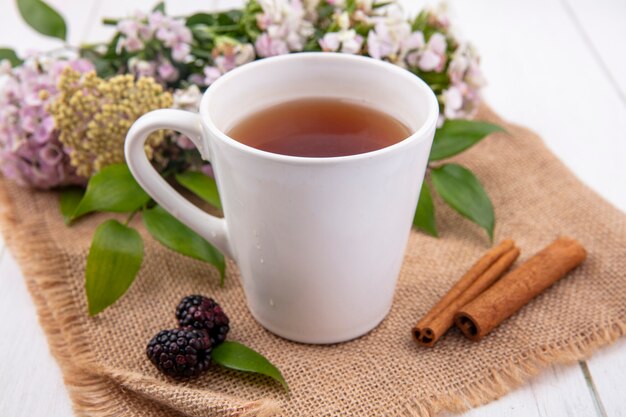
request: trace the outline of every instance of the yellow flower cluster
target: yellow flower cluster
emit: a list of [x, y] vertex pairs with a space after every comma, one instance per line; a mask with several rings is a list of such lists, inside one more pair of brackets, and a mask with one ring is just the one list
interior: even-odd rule
[[[89, 177], [107, 165], [124, 162], [124, 141], [127, 133], [134, 121], [144, 114], [155, 109], [171, 107], [173, 97], [151, 78], [142, 78], [136, 81], [132, 75], [119, 75], [106, 80], [100, 78], [93, 72], [82, 74], [68, 67], [63, 70], [58, 85], [60, 94], [49, 109], [54, 118], [56, 127], [60, 132], [60, 140], [70, 152], [71, 164], [75, 166], [79, 175]], [[157, 131], [150, 135], [146, 143], [146, 153], [151, 160], [153, 154], [153, 148], [160, 144], [165, 136], [165, 131]]]

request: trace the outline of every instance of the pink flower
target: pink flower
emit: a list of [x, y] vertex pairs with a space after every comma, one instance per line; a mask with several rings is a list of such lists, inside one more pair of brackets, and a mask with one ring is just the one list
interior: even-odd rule
[[424, 50], [420, 54], [417, 64], [422, 71], [433, 71], [440, 72], [444, 69], [446, 61], [446, 53], [447, 43], [444, 35], [440, 33], [433, 33], [431, 36]]
[[163, 27], [167, 24], [167, 19], [164, 15], [164, 14], [159, 11], [158, 11], [151, 13], [148, 17], [148, 27], [154, 32]]
[[180, 62], [184, 62], [187, 58], [189, 55], [191, 50], [191, 46], [189, 44], [185, 43], [178, 43], [173, 47], [172, 52], [172, 57], [175, 61]]
[[396, 50], [394, 43], [389, 34], [387, 27], [382, 22], [376, 25], [375, 29], [370, 31], [367, 38], [368, 44], [368, 52], [370, 56], [376, 59], [382, 59], [392, 55]]
[[129, 37], [122, 40], [121, 39], [122, 44], [122, 47], [127, 51], [133, 53], [131, 52], [136, 52], [142, 50], [144, 46], [143, 42], [137, 37]]
[[176, 145], [181, 148], [185, 150], [191, 150], [196, 148], [195, 145], [187, 136], [183, 135], [178, 135], [176, 138]]
[[412, 33], [405, 39], [401, 43], [401, 48], [407, 52], [419, 49], [423, 47], [425, 43], [423, 33], [418, 31]]
[[204, 75], [199, 74], [195, 73], [196, 74], [192, 74], [188, 77], [188, 81], [193, 84], [196, 85], [205, 85], [204, 82]]
[[117, 25], [117, 29], [120, 33], [126, 37], [137, 37], [140, 24], [137, 20], [133, 19], [124, 19], [119, 21]]
[[166, 48], [170, 48], [173, 60], [177, 62], [184, 62], [189, 56], [191, 49], [192, 35], [190, 30], [182, 19], [177, 19], [167, 16], [160, 12], [156, 11], [147, 16], [143, 14], [137, 13], [133, 16], [122, 20], [118, 23], [117, 27], [122, 36], [119, 41], [117, 46], [119, 50], [125, 50], [132, 53], [144, 50], [145, 44], [155, 39], [159, 40]]
[[329, 52], [340, 52], [350, 54], [358, 54], [361, 50], [364, 41], [363, 37], [357, 34], [355, 30], [351, 29], [352, 30], [344, 30], [337, 32], [329, 32], [318, 42], [323, 50]]
[[460, 89], [456, 86], [452, 86], [443, 92], [443, 98], [445, 113], [445, 117], [452, 119], [457, 118], [462, 108], [463, 104], [463, 95]]
[[160, 78], [167, 82], [172, 82], [176, 81], [179, 77], [179, 72], [169, 61], [165, 60], [159, 64], [157, 68], [157, 72]]
[[256, 50], [257, 54], [261, 57], [268, 57], [280, 55], [289, 53], [289, 49], [285, 40], [272, 38], [269, 34], [265, 33], [258, 37], [255, 43]]
[[419, 31], [411, 33], [401, 44], [400, 51], [400, 58], [398, 64], [404, 66], [407, 64], [412, 67], [417, 66], [417, 62], [419, 58], [420, 51], [425, 45], [423, 33]]
[[319, 44], [324, 52], [334, 52], [338, 51], [341, 45], [339, 34], [336, 32], [330, 32], [326, 33], [322, 39], [320, 39]]
[[401, 47], [411, 35], [411, 28], [402, 14], [395, 11], [384, 16], [377, 18], [375, 26], [368, 34], [367, 42], [368, 52], [371, 57], [378, 59], [387, 59], [395, 63], [401, 63]]
[[208, 66], [203, 69], [204, 75], [203, 84], [205, 85], [209, 85], [211, 84], [219, 78], [222, 74], [218, 68], [212, 66]]
[[258, 2], [264, 12], [256, 17], [258, 27], [264, 31], [257, 39], [255, 45], [259, 56], [266, 57], [284, 54], [289, 52], [300, 51], [304, 48], [304, 44], [309, 37], [313, 35], [314, 29], [312, 23], [306, 19], [307, 15], [307, 11], [300, 0], [259, 0]]
[[479, 90], [472, 88], [464, 82], [451, 86], [443, 92], [442, 97], [444, 105], [444, 113], [445, 117], [450, 119], [465, 118], [470, 118], [476, 113], [480, 99]]

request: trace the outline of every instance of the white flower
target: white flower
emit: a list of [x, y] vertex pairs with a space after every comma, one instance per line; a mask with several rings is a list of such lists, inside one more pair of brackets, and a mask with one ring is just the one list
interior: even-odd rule
[[341, 29], [346, 30], [349, 28], [350, 24], [350, 17], [348, 13], [344, 11], [345, 12], [339, 13], [338, 12], [335, 16], [335, 20], [338, 25]]
[[447, 119], [470, 118], [476, 113], [480, 99], [479, 90], [471, 87], [462, 81], [461, 83], [451, 85], [448, 89], [444, 90], [442, 94], [442, 98], [444, 106], [444, 114]]
[[[258, 0], [264, 13], [256, 18], [259, 28], [266, 31], [256, 40], [256, 45], [258, 54], [263, 57], [276, 55], [284, 53], [302, 50], [307, 39], [315, 32], [312, 23], [306, 19], [306, 11], [301, 0]], [[286, 46], [287, 52], [284, 52]]]
[[442, 100], [444, 104], [444, 113], [447, 118], [465, 118], [473, 116], [477, 110], [480, 102], [480, 90], [485, 84], [485, 80], [479, 68], [479, 58], [475, 50], [469, 45], [465, 44], [458, 47], [451, 59], [448, 68], [448, 74], [451, 85], [442, 93]]
[[288, 54], [289, 50], [286, 42], [281, 39], [276, 39], [271, 37], [267, 32], [258, 37], [255, 43], [255, 47], [258, 55], [261, 57], [268, 57], [286, 54]]
[[425, 45], [424, 37], [423, 32], [417, 31], [412, 33], [401, 43], [400, 56], [398, 61], [398, 65], [405, 67], [407, 62], [411, 66], [416, 66], [417, 61], [419, 57], [419, 52]]
[[144, 77], [154, 77], [156, 73], [156, 63], [150, 61], [142, 60], [136, 57], [134, 57], [129, 59], [128, 64], [128, 69], [130, 73], [134, 74], [137, 78]]
[[485, 85], [485, 80], [479, 67], [479, 58], [477, 53], [471, 45], [467, 44], [462, 44], [455, 52], [448, 67], [448, 74], [452, 83], [457, 83], [464, 82], [475, 89], [479, 89]]
[[173, 94], [173, 108], [197, 112], [198, 111], [202, 95], [200, 90], [197, 85], [192, 85], [184, 89], [176, 89]]
[[9, 60], [5, 59], [0, 61], [0, 77], [6, 75], [10, 75], [12, 72], [12, 66]]
[[441, 72], [445, 66], [446, 58], [446, 53], [447, 43], [444, 35], [439, 32], [432, 34], [424, 50], [420, 54], [417, 64], [422, 71], [432, 71]]
[[246, 44], [241, 44], [237, 46], [235, 54], [235, 62], [236, 66], [238, 66], [254, 61], [256, 57], [255, 54], [255, 50], [253, 45], [249, 43], [244, 43]]
[[360, 52], [364, 41], [363, 37], [357, 34], [355, 30], [351, 29], [349, 30], [342, 30], [338, 32], [329, 32], [319, 42], [323, 50], [327, 52], [340, 52], [350, 54], [356, 54]]
[[374, 29], [368, 33], [368, 54], [374, 58], [379, 59], [387, 58], [392, 62], [398, 62], [400, 57], [401, 47], [406, 40], [411, 34], [411, 27], [400, 10], [401, 9], [393, 8], [386, 12], [386, 16], [374, 17], [376, 23]]
[[443, 92], [444, 112], [446, 118], [453, 119], [458, 118], [463, 105], [463, 95], [461, 91], [458, 87], [453, 85]]

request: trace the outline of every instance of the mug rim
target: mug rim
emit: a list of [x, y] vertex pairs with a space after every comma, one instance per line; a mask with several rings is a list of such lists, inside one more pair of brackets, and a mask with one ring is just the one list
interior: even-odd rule
[[[201, 122], [212, 135], [226, 144], [246, 153], [266, 159], [283, 162], [317, 164], [324, 164], [353, 161], [372, 158], [391, 153], [411, 145], [415, 142], [420, 142], [428, 139], [427, 133], [436, 127], [439, 114], [439, 107], [437, 99], [433, 91], [420, 77], [401, 67], [391, 63], [365, 56], [325, 52], [299, 52], [265, 58], [245, 64], [226, 73], [209, 86], [202, 96], [199, 111]], [[231, 137], [216, 126], [208, 110], [213, 94], [217, 86], [256, 68], [264, 66], [270, 66], [283, 61], [308, 59], [341, 60], [347, 63], [356, 62], [381, 68], [390, 71], [414, 84], [427, 95], [428, 107], [428, 113], [424, 122], [406, 138], [394, 144], [375, 150], [363, 153], [332, 157], [317, 157], [295, 156], [275, 153], [258, 149], [240, 142]]]

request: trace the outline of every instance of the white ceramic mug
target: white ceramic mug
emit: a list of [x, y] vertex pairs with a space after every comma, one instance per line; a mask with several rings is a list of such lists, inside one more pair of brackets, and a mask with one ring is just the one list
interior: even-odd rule
[[[271, 332], [291, 340], [308, 343], [331, 343], [345, 341], [362, 335], [379, 325], [390, 309], [438, 118], [438, 101], [426, 83], [406, 70], [391, 64], [364, 57], [329, 53], [300, 53], [260, 60], [240, 67], [224, 75], [208, 88], [202, 99], [199, 114], [173, 109], [156, 110], [141, 117], [131, 128], [126, 139], [126, 160], [137, 181], [160, 205], [235, 261], [239, 266], [248, 307], [255, 318]], [[225, 133], [242, 119], [260, 109], [289, 100], [318, 97], [334, 98], [362, 103], [390, 114], [410, 128], [412, 135], [401, 142], [369, 153], [327, 158], [295, 157], [261, 151], [238, 142]], [[144, 141], [152, 131], [165, 128], [178, 131], [188, 136], [213, 167], [223, 206], [224, 219], [209, 215], [182, 197], [153, 169], [144, 153]]]

